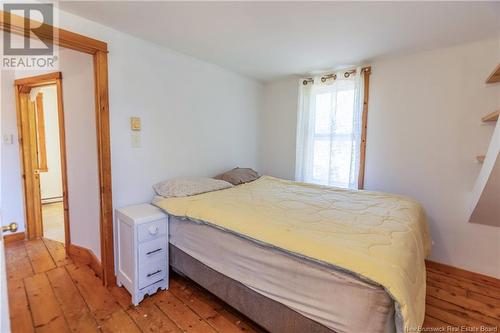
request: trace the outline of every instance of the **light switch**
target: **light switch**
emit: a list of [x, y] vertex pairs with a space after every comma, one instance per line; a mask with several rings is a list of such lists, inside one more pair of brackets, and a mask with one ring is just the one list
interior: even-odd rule
[[140, 131], [141, 129], [141, 118], [139, 117], [131, 117], [130, 120], [131, 126], [131, 130], [134, 131]]
[[12, 145], [13, 143], [13, 134], [4, 134], [3, 136], [3, 140], [4, 144], [8, 145]]
[[141, 146], [141, 136], [139, 132], [132, 132], [131, 135], [131, 142], [132, 148], [140, 148]]

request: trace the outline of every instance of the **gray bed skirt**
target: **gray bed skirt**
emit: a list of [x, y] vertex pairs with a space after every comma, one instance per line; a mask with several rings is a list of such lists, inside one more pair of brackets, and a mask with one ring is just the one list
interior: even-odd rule
[[265, 329], [274, 333], [330, 333], [335, 332], [328, 328], [304, 316], [282, 304], [260, 294], [247, 287], [241, 283], [230, 278], [214, 270], [197, 260], [187, 254], [173, 245], [169, 243], [170, 255], [170, 266], [176, 272], [189, 278]]

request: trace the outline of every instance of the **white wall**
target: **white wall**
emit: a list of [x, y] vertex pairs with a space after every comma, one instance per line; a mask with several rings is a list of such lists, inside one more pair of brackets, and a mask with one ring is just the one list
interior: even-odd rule
[[43, 99], [44, 122], [47, 165], [48, 171], [40, 173], [40, 185], [42, 201], [48, 199], [58, 198], [62, 199], [63, 194], [62, 189], [61, 161], [60, 156], [59, 126], [57, 98], [57, 87], [54, 85], [48, 86], [38, 87], [31, 90], [30, 95], [32, 100], [35, 100], [38, 93], [42, 93]]
[[261, 162], [261, 173], [287, 179], [294, 179], [295, 173], [296, 124], [297, 120], [298, 95], [299, 78], [292, 78], [290, 79], [270, 83], [265, 86], [263, 97], [263, 110], [260, 120], [260, 146], [259, 155]]
[[[113, 168], [113, 199], [115, 207], [152, 200], [151, 185], [166, 178], [181, 176], [210, 176], [235, 166], [257, 167], [257, 126], [261, 102], [262, 87], [260, 83], [216, 66], [133, 37], [101, 25], [61, 11], [60, 26], [76, 32], [108, 42], [109, 52], [109, 72], [112, 164]], [[142, 117], [142, 148], [131, 148], [130, 116]]]
[[[211, 176], [236, 166], [258, 168], [257, 144], [258, 140], [258, 122], [261, 104], [262, 85], [255, 81], [216, 66], [169, 50], [73, 15], [61, 12], [58, 25], [69, 30], [108, 42], [109, 52], [109, 73], [113, 201], [114, 207], [150, 201], [153, 197], [152, 184], [168, 178], [182, 176]], [[74, 223], [71, 219], [72, 243], [85, 246], [91, 239], [97, 243], [89, 247], [98, 254], [98, 220], [89, 217], [81, 224], [80, 234], [73, 236]], [[142, 117], [141, 148], [131, 148], [130, 116]], [[7, 206], [18, 221], [22, 215], [22, 195]], [[8, 163], [17, 164], [17, 154], [7, 156]], [[86, 132], [85, 140], [95, 140], [95, 131]], [[68, 99], [69, 90], [64, 85], [64, 101]], [[69, 77], [63, 72], [63, 85]], [[71, 112], [65, 105], [65, 113]], [[13, 126], [15, 130], [15, 114]]]
[[1, 127], [2, 139], [4, 135], [13, 135], [13, 144], [7, 144], [2, 140], [1, 161], [2, 165], [1, 169], [2, 215], [2, 224], [6, 225], [12, 222], [17, 222], [19, 226], [18, 231], [25, 231], [24, 223], [25, 223], [23, 199], [23, 192], [21, 180], [20, 165], [20, 156], [17, 131], [17, 123], [13, 87], [13, 83], [15, 79], [15, 73], [12, 71], [1, 71], [1, 94], [0, 98], [1, 102]]
[[[468, 223], [466, 210], [474, 182], [481, 167], [475, 160], [475, 156], [486, 152], [494, 127], [480, 122], [482, 116], [498, 108], [500, 89], [499, 85], [487, 85], [483, 82], [498, 62], [498, 40], [486, 40], [474, 43], [401, 57], [383, 59], [372, 63], [369, 109], [365, 185], [366, 189], [383, 191], [408, 195], [420, 201], [427, 211], [432, 237], [435, 242], [431, 259], [500, 278], [500, 228]], [[266, 84], [262, 122], [262, 169], [270, 174], [287, 178], [293, 178], [295, 142], [297, 84], [296, 78]]]
[[[468, 223], [467, 209], [472, 189], [481, 167], [475, 160], [475, 156], [486, 152], [493, 132], [493, 126], [481, 124], [480, 118], [499, 107], [497, 103], [500, 87], [484, 84], [486, 78], [498, 62], [497, 41], [491, 40], [426, 53], [400, 59], [391, 59], [377, 63], [372, 80], [367, 145], [366, 188], [409, 194], [423, 203], [428, 214], [431, 232], [434, 242], [433, 259], [483, 273], [500, 277], [500, 229]], [[409, 81], [400, 75], [410, 70]]]

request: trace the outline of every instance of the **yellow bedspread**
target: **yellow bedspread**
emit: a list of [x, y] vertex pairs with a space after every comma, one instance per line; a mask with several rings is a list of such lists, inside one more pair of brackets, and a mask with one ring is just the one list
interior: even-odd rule
[[405, 330], [420, 326], [424, 321], [426, 283], [424, 258], [430, 253], [430, 242], [425, 214], [419, 203], [407, 198], [390, 194], [362, 191], [356, 191], [288, 181], [263, 175], [259, 180], [232, 188], [188, 197], [163, 199], [154, 203], [169, 214], [206, 222], [227, 230], [308, 258], [345, 269], [383, 286], [396, 302], [397, 314], [402, 317]]

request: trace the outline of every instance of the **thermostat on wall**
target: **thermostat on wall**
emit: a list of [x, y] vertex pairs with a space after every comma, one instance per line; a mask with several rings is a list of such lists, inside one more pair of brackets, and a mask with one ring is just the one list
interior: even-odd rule
[[138, 117], [132, 117], [130, 118], [131, 126], [131, 130], [134, 131], [140, 131], [141, 129], [141, 119]]

